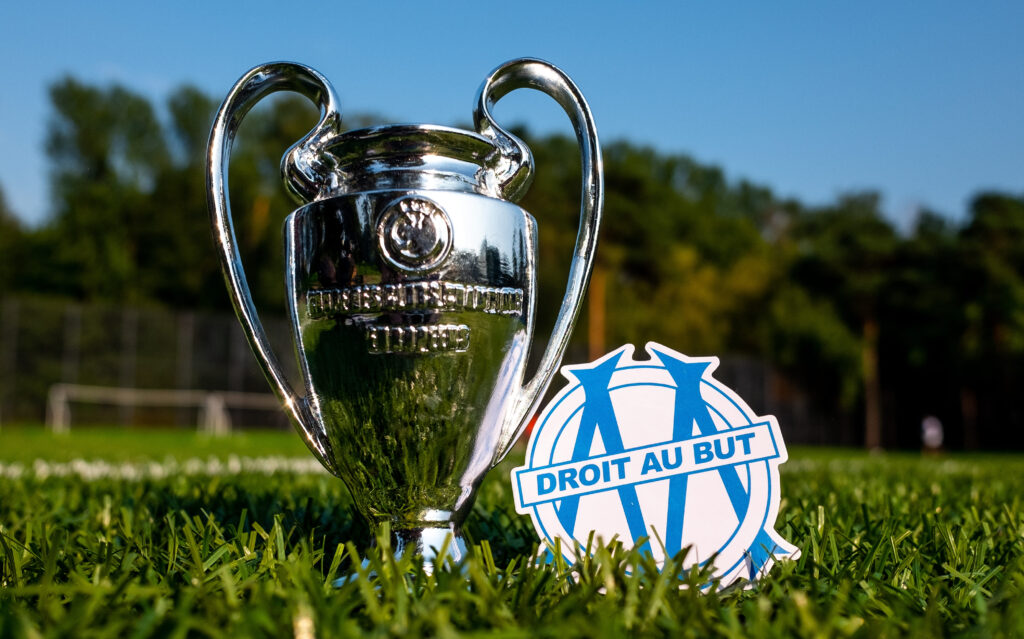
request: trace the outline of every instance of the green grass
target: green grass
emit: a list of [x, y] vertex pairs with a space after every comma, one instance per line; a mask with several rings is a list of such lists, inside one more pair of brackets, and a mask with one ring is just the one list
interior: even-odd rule
[[[479, 544], [460, 570], [428, 575], [407, 560], [396, 565], [385, 551], [365, 551], [366, 530], [352, 511], [342, 483], [323, 474], [174, 475], [158, 479], [85, 481], [75, 477], [0, 477], [0, 636], [134, 637], [139, 636], [492, 636], [511, 637], [734, 636], [1024, 636], [1024, 457], [1007, 455], [931, 458], [797, 449], [783, 470], [779, 532], [804, 550], [801, 559], [780, 566], [754, 589], [705, 594], [676, 587], [680, 570], [671, 564], [661, 576], [646, 568], [644, 557], [618, 549], [600, 550], [595, 559], [576, 566], [537, 566], [532, 560], [535, 541], [529, 520], [513, 513], [506, 464], [488, 476], [466, 530]], [[295, 434], [271, 433], [215, 441], [138, 431], [81, 431], [63, 439], [27, 430], [0, 430], [0, 463], [30, 463], [38, 457], [66, 460], [78, 457], [128, 460], [240, 455], [306, 455]], [[380, 576], [375, 587], [361, 579], [336, 589], [331, 581], [351, 571], [365, 554]], [[690, 584], [702, 583], [702, 575], [689, 575]]]
[[0, 462], [31, 462], [37, 459], [64, 462], [74, 459], [102, 459], [110, 461], [159, 461], [169, 457], [181, 459], [192, 457], [226, 459], [231, 455], [258, 457], [272, 455], [301, 456], [309, 454], [300, 438], [294, 432], [257, 430], [237, 432], [228, 437], [217, 437], [197, 432], [194, 427], [173, 429], [135, 428], [74, 427], [65, 435], [55, 435], [36, 425], [4, 426], [0, 431]]

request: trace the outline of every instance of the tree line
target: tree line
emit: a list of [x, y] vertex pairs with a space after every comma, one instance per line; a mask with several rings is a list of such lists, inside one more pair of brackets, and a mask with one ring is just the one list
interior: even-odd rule
[[[909, 230], [898, 230], [883, 214], [877, 192], [847, 193], [825, 206], [810, 206], [744, 180], [730, 181], [722, 170], [681, 154], [665, 154], [624, 140], [605, 144], [606, 207], [591, 298], [592, 313], [584, 315], [574, 335], [577, 351], [655, 340], [690, 354], [747, 354], [767, 361], [810, 396], [824, 415], [861, 424], [865, 446], [915, 447], [922, 416], [937, 415], [945, 424], [954, 448], [1024, 448], [1024, 415], [1014, 399], [1024, 377], [1024, 194], [978, 192], [959, 221], [922, 210]], [[123, 86], [90, 86], [68, 76], [53, 85], [46, 148], [50, 164], [52, 213], [38, 228], [21, 225], [0, 197], [0, 295], [56, 297], [85, 302], [217, 310], [230, 308], [210, 236], [204, 181], [205, 148], [217, 101], [194, 87], [180, 87], [162, 106]], [[274, 98], [247, 117], [236, 143], [230, 177], [231, 197], [253, 297], [264, 312], [284, 313], [281, 221], [294, 207], [280, 184], [280, 154], [313, 126], [317, 113], [299, 97]], [[520, 129], [535, 154], [538, 168], [532, 188], [520, 204], [537, 218], [540, 229], [538, 326], [550, 326], [560, 301], [576, 232], [580, 170], [575, 140], [560, 135], [534, 136]], [[373, 123], [374, 117], [347, 118], [351, 127]]]

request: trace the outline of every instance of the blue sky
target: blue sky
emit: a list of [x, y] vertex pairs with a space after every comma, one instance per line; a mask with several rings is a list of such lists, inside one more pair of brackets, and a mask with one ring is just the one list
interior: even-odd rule
[[[475, 91], [488, 71], [504, 60], [527, 55], [545, 58], [564, 68], [585, 91], [604, 141], [623, 138], [721, 165], [731, 179], [745, 178], [811, 204], [823, 204], [846, 190], [880, 189], [888, 216], [904, 227], [923, 205], [960, 219], [971, 194], [982, 188], [1024, 192], [1024, 3], [984, 2], [733, 3], [487, 2], [272, 3], [255, 0], [243, 3], [189, 2], [4, 2], [0, 8], [0, 58], [7, 64], [0, 94], [0, 181], [10, 206], [26, 221], [39, 222], [50, 211], [44, 140], [49, 111], [47, 85], [68, 73], [90, 83], [118, 82], [161, 102], [180, 84], [192, 83], [220, 99], [246, 68], [275, 58], [301, 61], [323, 71], [336, 87], [348, 112], [378, 112], [394, 122], [468, 123]], [[501, 101], [496, 116], [505, 123], [524, 122], [537, 132], [571, 131], [556, 104], [533, 92], [518, 92]]]

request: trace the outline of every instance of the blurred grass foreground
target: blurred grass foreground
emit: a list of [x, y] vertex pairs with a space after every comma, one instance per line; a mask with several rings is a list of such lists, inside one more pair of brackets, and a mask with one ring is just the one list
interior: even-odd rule
[[[342, 483], [323, 472], [292, 433], [260, 432], [217, 438], [151, 430], [81, 429], [59, 437], [36, 429], [0, 430], [0, 637], [70, 636], [351, 637], [375, 636], [632, 637], [676, 636], [785, 637], [858, 636], [1022, 636], [1024, 628], [1024, 455], [882, 455], [797, 447], [783, 468], [779, 532], [802, 548], [802, 558], [779, 566], [753, 589], [701, 594], [702, 573], [683, 574], [674, 561], [659, 575], [645, 557], [614, 546], [575, 566], [536, 564], [536, 538], [528, 519], [515, 514], [507, 478], [511, 460], [488, 475], [466, 529], [475, 543], [465, 564], [429, 575], [407, 559], [397, 565], [387, 552], [368, 547], [365, 527], [355, 514]], [[371, 586], [366, 574], [338, 588], [331, 582], [356, 570], [365, 556], [378, 576]]]

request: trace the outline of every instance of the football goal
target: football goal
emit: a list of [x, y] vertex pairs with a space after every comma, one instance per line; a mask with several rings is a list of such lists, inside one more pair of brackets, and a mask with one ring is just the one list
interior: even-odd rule
[[51, 386], [48, 395], [46, 418], [47, 427], [54, 432], [69, 432], [71, 425], [71, 406], [75, 403], [86, 403], [133, 407], [198, 408], [197, 427], [200, 431], [215, 435], [231, 433], [232, 425], [229, 408], [272, 410], [279, 409], [279, 403], [273, 395], [247, 392], [168, 389], [149, 389], [95, 386], [59, 383]]

